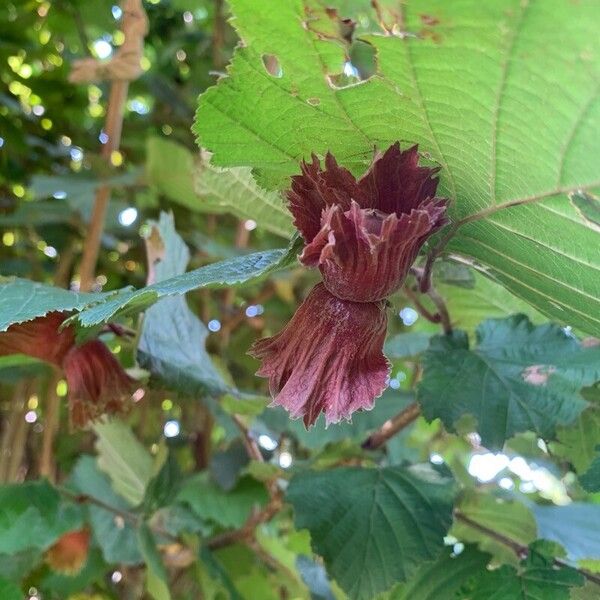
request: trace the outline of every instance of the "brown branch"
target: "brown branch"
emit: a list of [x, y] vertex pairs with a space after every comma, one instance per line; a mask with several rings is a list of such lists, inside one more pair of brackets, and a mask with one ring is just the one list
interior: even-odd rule
[[[92, 213], [84, 243], [83, 253], [80, 268], [80, 290], [86, 292], [92, 288], [95, 278], [95, 272], [108, 205], [110, 198], [110, 186], [105, 184], [97, 189]], [[102, 149], [101, 156], [110, 162], [111, 153], [119, 148], [123, 121], [123, 113], [128, 90], [128, 81], [114, 81], [111, 85], [104, 131], [108, 138]]]
[[452, 327], [449, 313], [444, 300], [434, 287], [430, 285], [427, 293], [437, 308], [437, 314], [439, 317], [443, 330], [446, 335], [450, 335], [452, 332]]
[[378, 449], [392, 437], [409, 425], [419, 417], [421, 413], [420, 407], [418, 403], [414, 402], [408, 406], [395, 416], [388, 420], [376, 431], [367, 438], [362, 444], [362, 449], [373, 450]]
[[403, 291], [408, 298], [412, 302], [419, 313], [422, 316], [427, 320], [438, 325], [441, 321], [441, 316], [438, 314], [431, 313], [421, 302], [417, 295], [408, 284], [403, 286]]
[[[511, 549], [520, 559], [526, 558], [529, 552], [528, 547], [506, 536], [505, 535], [475, 521], [463, 513], [459, 510], [454, 510], [454, 516], [456, 520], [461, 521], [467, 525]], [[574, 567], [567, 562], [557, 558], [553, 558], [553, 564], [558, 567], [569, 567], [574, 569], [581, 573], [585, 578], [594, 583], [600, 585], [600, 577], [584, 569]]]

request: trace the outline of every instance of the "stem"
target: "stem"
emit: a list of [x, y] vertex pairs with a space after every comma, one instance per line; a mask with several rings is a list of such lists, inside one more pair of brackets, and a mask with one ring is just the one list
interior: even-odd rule
[[417, 295], [408, 284], [403, 287], [403, 291], [409, 299], [415, 306], [418, 312], [427, 320], [438, 325], [441, 321], [441, 316], [438, 314], [434, 314], [429, 311], [421, 302]]
[[391, 438], [418, 418], [421, 414], [421, 410], [419, 404], [415, 402], [408, 406], [395, 416], [388, 420], [376, 431], [367, 438], [362, 444], [362, 449], [374, 450], [379, 448]]
[[[455, 510], [454, 515], [456, 520], [461, 521], [470, 527], [508, 547], [521, 559], [525, 558], [529, 552], [528, 547], [508, 537], [501, 533], [491, 529], [471, 519], [459, 510]], [[588, 580], [600, 585], [600, 576], [595, 575], [586, 570], [580, 568], [574, 567], [561, 559], [553, 558], [553, 564], [558, 567], [569, 567], [574, 569], [581, 573]]]
[[[92, 288], [95, 277], [95, 272], [110, 194], [110, 186], [106, 184], [97, 189], [92, 214], [84, 244], [83, 253], [80, 268], [80, 291], [87, 292]], [[113, 151], [118, 150], [120, 143], [123, 120], [123, 112], [128, 90], [128, 81], [120, 80], [114, 80], [111, 85], [104, 131], [108, 138], [102, 149], [101, 154], [108, 162]]]
[[452, 327], [449, 313], [447, 307], [443, 298], [439, 294], [435, 288], [431, 284], [427, 293], [436, 306], [440, 320], [443, 330], [446, 335], [450, 335], [452, 332]]

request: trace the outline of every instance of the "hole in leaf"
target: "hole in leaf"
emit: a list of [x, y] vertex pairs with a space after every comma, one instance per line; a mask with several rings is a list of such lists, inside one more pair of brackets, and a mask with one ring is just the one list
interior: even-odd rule
[[280, 79], [283, 75], [283, 70], [280, 64], [277, 56], [270, 54], [263, 54], [262, 57], [263, 64], [267, 72], [272, 76]]
[[313, 106], [317, 106], [320, 105], [320, 99], [316, 97], [311, 97], [306, 100], [307, 102], [308, 103]]

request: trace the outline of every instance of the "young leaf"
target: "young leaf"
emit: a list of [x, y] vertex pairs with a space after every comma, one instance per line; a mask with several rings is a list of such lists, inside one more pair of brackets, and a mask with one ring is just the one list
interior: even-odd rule
[[322, 472], [307, 471], [294, 477], [290, 483], [286, 498], [294, 506], [296, 528], [308, 528], [311, 534], [313, 550], [324, 558], [329, 573], [353, 599], [370, 599], [395, 583], [409, 579], [421, 564], [436, 558], [442, 550], [444, 536], [450, 524], [454, 489], [453, 481], [448, 474], [435, 471], [428, 466], [394, 467], [379, 469], [353, 468], [340, 468]]
[[135, 437], [132, 431], [124, 422], [117, 420], [111, 420], [94, 425], [94, 430], [97, 436], [96, 448], [98, 453], [98, 465], [101, 470], [108, 474], [111, 479], [114, 490], [134, 506], [139, 505], [144, 498], [145, 490], [152, 477], [152, 458], [150, 454]]
[[[147, 309], [144, 317], [138, 349], [138, 358], [140, 365], [162, 380], [169, 387], [190, 395], [206, 392], [217, 394], [227, 391], [228, 387], [213, 365], [205, 347], [208, 330], [189, 308], [183, 295], [165, 297]], [[159, 222], [150, 222], [151, 233], [146, 240], [149, 266], [149, 277], [155, 282], [160, 282], [171, 277], [184, 273], [189, 260], [189, 250], [175, 229], [173, 216], [163, 212], [160, 216]]]
[[[576, 4], [555, 0], [543, 3], [503, 0], [494, 2], [429, 0], [405, 3], [372, 19], [386, 28], [360, 37], [374, 49], [377, 73], [367, 80], [339, 81], [349, 51], [340, 18], [354, 15], [341, 13], [338, 20], [314, 0], [267, 1], [231, 0], [234, 23], [243, 42], [236, 51], [228, 75], [201, 96], [194, 129], [200, 145], [212, 151], [214, 163], [223, 166], [251, 166], [261, 174], [260, 182], [272, 187], [287, 185], [287, 177], [297, 172], [299, 158], [330, 150], [344, 165], [359, 173], [371, 159], [373, 146], [384, 148], [396, 140], [420, 144], [420, 149], [441, 166], [441, 194], [455, 199], [452, 218], [485, 217], [462, 227], [450, 247], [490, 267], [502, 284], [546, 315], [593, 334], [600, 333], [600, 251], [595, 230], [568, 201], [569, 193], [600, 189], [600, 138], [595, 125], [600, 105], [596, 73], [600, 65], [600, 41], [596, 33], [597, 8], [593, 2]], [[278, 67], [269, 71], [268, 59]], [[447, 69], [458, 62], [462, 69]], [[514, 207], [499, 213], [494, 209]]]
[[524, 314], [501, 320], [487, 320], [477, 328], [478, 346], [470, 350], [467, 335], [457, 330], [451, 335], [434, 337], [424, 359], [424, 376], [417, 393], [425, 416], [429, 421], [440, 417], [449, 431], [455, 431], [455, 423], [466, 414], [476, 417], [483, 445], [490, 449], [501, 448], [507, 439], [520, 432], [530, 430], [545, 438], [552, 437], [557, 425], [571, 423], [587, 405], [578, 390], [600, 378], [600, 347], [586, 348], [556, 325], [533, 326]]

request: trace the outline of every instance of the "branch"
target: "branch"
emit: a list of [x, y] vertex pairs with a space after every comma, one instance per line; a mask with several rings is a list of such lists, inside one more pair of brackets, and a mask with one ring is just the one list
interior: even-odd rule
[[[508, 537], [501, 533], [491, 529], [471, 519], [459, 510], [455, 510], [454, 515], [455, 519], [462, 522], [483, 534], [508, 547], [521, 559], [526, 558], [529, 552], [528, 547]], [[573, 568], [582, 574], [585, 578], [594, 583], [600, 585], [600, 577], [584, 569], [574, 567], [567, 562], [558, 558], [553, 558], [553, 564], [558, 567], [568, 567]]]
[[444, 300], [434, 287], [431, 284], [427, 293], [433, 302], [436, 306], [440, 320], [443, 330], [446, 335], [450, 335], [452, 332], [452, 327], [449, 313], [446, 305]]
[[363, 449], [372, 450], [378, 449], [391, 438], [418, 418], [421, 413], [420, 406], [415, 402], [408, 406], [398, 414], [385, 422], [381, 427], [364, 441], [361, 445]]

